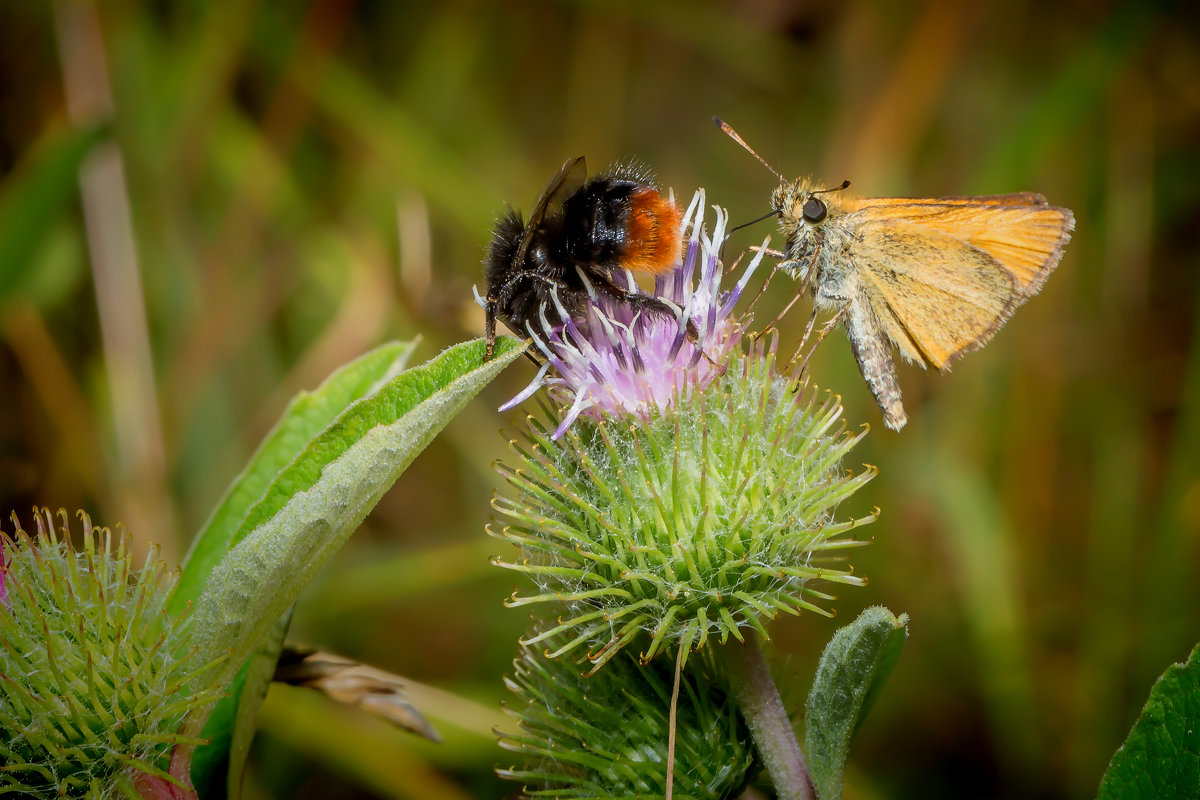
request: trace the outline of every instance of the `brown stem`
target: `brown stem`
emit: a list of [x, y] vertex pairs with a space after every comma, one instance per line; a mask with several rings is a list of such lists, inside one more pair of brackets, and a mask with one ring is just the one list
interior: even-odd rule
[[677, 729], [677, 714], [682, 664], [686, 648], [680, 645], [677, 655], [673, 687], [670, 709], [666, 785], [665, 800], [673, 800], [673, 786]]
[[816, 800], [806, 763], [758, 642], [758, 634], [746, 631], [744, 643], [733, 641], [721, 649], [724, 663], [731, 686], [761, 757], [773, 781], [780, 800]]

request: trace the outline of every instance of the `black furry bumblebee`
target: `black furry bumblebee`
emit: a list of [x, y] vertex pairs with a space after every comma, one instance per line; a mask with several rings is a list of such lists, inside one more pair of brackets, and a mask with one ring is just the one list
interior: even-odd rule
[[614, 270], [627, 269], [655, 274], [666, 272], [680, 262], [682, 214], [676, 205], [634, 169], [619, 167], [587, 180], [584, 156], [568, 160], [548, 183], [526, 223], [518, 211], [510, 209], [498, 220], [485, 261], [486, 361], [493, 353], [498, 318], [519, 336], [540, 328], [539, 314], [557, 300], [573, 316], [581, 314], [590, 292], [601, 292], [631, 305], [674, 317], [677, 309], [654, 297], [629, 291], [614, 283]]

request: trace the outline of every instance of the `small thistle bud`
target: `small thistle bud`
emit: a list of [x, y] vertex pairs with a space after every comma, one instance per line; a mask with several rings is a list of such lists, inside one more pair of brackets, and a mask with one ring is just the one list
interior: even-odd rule
[[[804, 390], [775, 370], [775, 347], [757, 344], [747, 356], [731, 345], [740, 341], [741, 324], [730, 314], [746, 278], [730, 293], [721, 293], [717, 251], [724, 238], [724, 215], [719, 212], [713, 237], [703, 234], [701, 215], [689, 213], [693, 230], [685, 264], [658, 286], [679, 293], [668, 298], [686, 311], [686, 320], [673, 327], [653, 319], [626, 319], [605, 297], [589, 305], [586, 318], [546, 328], [541, 350], [553, 354], [557, 377], [540, 377], [564, 410], [561, 423], [554, 411], [529, 420], [528, 432], [512, 444], [516, 465], [497, 467], [514, 491], [493, 501], [509, 524], [490, 533], [521, 547], [522, 559], [498, 564], [531, 576], [539, 591], [510, 599], [509, 605], [539, 604], [559, 617], [525, 644], [543, 643], [552, 658], [584, 648], [596, 670], [637, 638], [647, 636], [641, 655], [647, 661], [664, 650], [700, 648], [710, 636], [742, 638], [742, 627], [765, 633], [763, 622], [780, 611], [830, 613], [819, 603], [831, 599], [818, 582], [860, 585], [865, 581], [831, 562], [834, 551], [863, 543], [843, 536], [875, 516], [835, 522], [834, 509], [875, 474], [873, 467], [856, 476], [843, 471], [839, 462], [862, 436], [846, 433], [839, 398]], [[693, 289], [690, 278], [699, 256], [701, 284]], [[687, 346], [692, 356], [680, 362], [678, 353]]]
[[186, 621], [168, 616], [164, 609], [175, 579], [152, 556], [136, 571], [123, 543], [106, 528], [95, 529], [82, 511], [82, 551], [72, 550], [66, 513], [60, 511], [57, 529], [49, 510], [36, 513], [36, 535], [26, 534], [14, 514], [14, 537], [0, 532], [9, 559], [3, 573], [7, 601], [0, 613], [0, 727], [6, 735], [0, 746], [0, 793], [35, 798], [84, 797], [139, 797], [135, 784], [148, 775], [176, 783], [163, 769], [174, 747], [197, 742], [177, 734], [189, 710], [212, 699], [212, 693], [197, 691], [199, 670], [188, 662]]
[[[673, 665], [664, 659], [642, 666], [629, 653], [616, 656], [603, 671], [591, 678], [581, 678], [579, 666], [570, 659], [549, 659], [529, 646], [523, 648], [515, 664], [515, 674], [505, 681], [518, 700], [510, 712], [520, 720], [521, 733], [501, 734], [500, 746], [528, 758], [529, 767], [497, 770], [502, 777], [525, 783], [522, 797], [587, 798], [665, 797], [668, 771], [669, 711], [674, 679]], [[743, 720], [710, 669], [689, 669], [683, 673], [679, 695], [674, 756], [674, 797], [700, 799], [735, 797], [755, 768], [754, 748]], [[562, 634], [551, 638], [552, 646], [562, 643]]]

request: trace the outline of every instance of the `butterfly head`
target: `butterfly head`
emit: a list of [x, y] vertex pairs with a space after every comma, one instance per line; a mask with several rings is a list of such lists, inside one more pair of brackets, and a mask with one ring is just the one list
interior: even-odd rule
[[817, 189], [809, 178], [801, 178], [791, 182], [782, 181], [772, 194], [771, 205], [785, 231], [799, 232], [820, 226], [825, 223], [832, 213], [837, 214], [838, 210], [836, 201], [820, 195], [838, 191], [849, 186], [849, 181], [844, 181], [841, 185], [831, 188]]

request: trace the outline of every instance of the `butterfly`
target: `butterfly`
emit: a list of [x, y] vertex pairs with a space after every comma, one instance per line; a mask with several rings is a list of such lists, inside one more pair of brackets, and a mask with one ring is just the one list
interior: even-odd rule
[[807, 177], [789, 181], [750, 148], [728, 125], [718, 119], [717, 123], [780, 179], [769, 203], [786, 237], [785, 258], [778, 266], [810, 287], [817, 309], [837, 309], [861, 373], [891, 429], [900, 430], [907, 422], [891, 348], [907, 360], [946, 371], [957, 358], [986, 344], [1018, 307], [1039, 291], [1064, 254], [1076, 222], [1070, 209], [1050, 205], [1042, 195], [1029, 192], [991, 196], [927, 198], [859, 198], [845, 192], [849, 182], [824, 190]]

